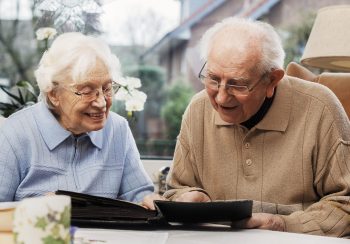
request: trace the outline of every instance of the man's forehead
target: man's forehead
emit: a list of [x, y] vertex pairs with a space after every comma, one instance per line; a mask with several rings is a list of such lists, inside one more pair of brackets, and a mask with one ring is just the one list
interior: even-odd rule
[[251, 75], [252, 70], [254, 70], [256, 66], [256, 62], [249, 56], [239, 55], [241, 56], [228, 56], [230, 57], [225, 56], [221, 56], [209, 55], [208, 58], [206, 68], [209, 73], [220, 75], [231, 75], [238, 76], [243, 78], [246, 77], [250, 77]]
[[249, 49], [243, 50], [233, 48], [229, 49], [220, 49], [212, 48], [208, 54], [207, 61], [207, 70], [219, 70], [225, 73], [232, 72], [236, 73], [245, 74], [249, 73], [254, 70], [261, 58], [262, 54], [256, 50]]
[[218, 55], [222, 55], [241, 56], [241, 57], [248, 56], [252, 56], [256, 55], [256, 53], [261, 51], [261, 41], [259, 35], [254, 33], [250, 30], [243, 29], [240, 27], [232, 26], [228, 26], [216, 32], [213, 36], [210, 43], [208, 53], [213, 53]]

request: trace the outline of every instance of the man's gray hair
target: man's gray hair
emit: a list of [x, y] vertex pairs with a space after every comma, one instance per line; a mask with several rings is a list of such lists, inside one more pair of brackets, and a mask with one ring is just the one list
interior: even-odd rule
[[[235, 38], [240, 39], [240, 35], [244, 35], [246, 33], [250, 33], [248, 34], [257, 37], [261, 41], [260, 46], [261, 44], [262, 57], [256, 68], [258, 71], [262, 73], [270, 71], [272, 69], [277, 68], [282, 69], [284, 63], [285, 53], [283, 49], [280, 37], [271, 25], [260, 21], [256, 21], [248, 19], [236, 17], [229, 17], [216, 24], [207, 30], [203, 36], [200, 42], [200, 50], [201, 58], [206, 61], [213, 41], [213, 36], [225, 27], [229, 27], [231, 32], [237, 29], [235, 33]], [[246, 32], [242, 34], [242, 28]]]
[[117, 81], [120, 76], [120, 64], [118, 59], [115, 55], [111, 53], [110, 49], [106, 43], [96, 37], [88, 36], [75, 32], [61, 34], [61, 35], [56, 38], [49, 49], [43, 55], [37, 69], [34, 73], [40, 90], [40, 94], [39, 99], [46, 103], [49, 108], [53, 108], [47, 96], [48, 93], [53, 90], [58, 83], [65, 83], [69, 82], [74, 84], [78, 84], [85, 81], [83, 79], [88, 74], [90, 70], [94, 68], [98, 59], [107, 67], [111, 79]]

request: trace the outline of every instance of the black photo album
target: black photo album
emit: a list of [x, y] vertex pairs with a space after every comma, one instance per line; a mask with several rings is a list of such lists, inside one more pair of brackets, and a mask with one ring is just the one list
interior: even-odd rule
[[108, 228], [129, 227], [138, 227], [147, 226], [156, 228], [159, 227], [169, 226], [173, 223], [187, 224], [210, 223], [224, 223], [229, 225], [231, 222], [250, 217], [252, 213], [252, 200], [246, 200], [213, 201], [209, 202], [181, 202], [161, 200], [154, 201], [156, 210], [150, 210], [131, 202], [90, 195], [74, 192], [60, 190], [55, 193], [61, 195], [66, 195], [71, 197], [72, 208], [71, 215], [71, 224], [80, 227]]

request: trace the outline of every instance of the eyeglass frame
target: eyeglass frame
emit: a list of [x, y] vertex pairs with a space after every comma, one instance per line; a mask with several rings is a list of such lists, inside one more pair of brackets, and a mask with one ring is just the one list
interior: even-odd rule
[[[56, 84], [63, 88], [73, 93], [81, 98], [84, 102], [90, 102], [95, 101], [100, 95], [100, 89], [94, 89], [87, 93], [81, 92], [77, 90], [73, 91], [75, 90], [69, 89], [73, 87], [72, 86], [68, 87], [63, 85]], [[111, 90], [113, 91], [110, 96], [109, 96], [105, 94], [105, 90], [110, 88], [102, 89], [102, 93], [105, 100], [112, 98], [114, 94], [116, 94], [122, 86], [118, 83], [112, 80], [110, 83], [112, 84], [111, 86]], [[92, 94], [94, 94], [94, 99], [86, 99], [85, 97], [85, 101], [84, 100], [84, 96], [90, 96], [90, 92], [92, 97]], [[75, 87], [74, 89], [76, 89]]]
[[[262, 75], [261, 76], [259, 80], [250, 87], [247, 85], [242, 85], [224, 84], [225, 85], [219, 84], [219, 82], [203, 75], [202, 72], [203, 71], [205, 66], [207, 63], [207, 61], [205, 61], [205, 62], [200, 70], [198, 74], [198, 77], [202, 83], [206, 86], [204, 79], [209, 79], [217, 83], [217, 87], [215, 91], [218, 91], [220, 87], [220, 86], [224, 86], [225, 90], [231, 95], [240, 96], [248, 96], [251, 91], [255, 88], [266, 75], [269, 72], [266, 72]], [[236, 93], [234, 92], [229, 92], [228, 88], [246, 88], [246, 94], [236, 91]]]

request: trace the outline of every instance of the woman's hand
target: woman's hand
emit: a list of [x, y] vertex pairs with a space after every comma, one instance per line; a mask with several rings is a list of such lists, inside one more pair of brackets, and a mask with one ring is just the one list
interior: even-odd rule
[[145, 196], [142, 203], [140, 204], [144, 207], [148, 209], [155, 210], [154, 202], [152, 201], [157, 200], [167, 200], [166, 198], [156, 193], [152, 193], [150, 194]]

